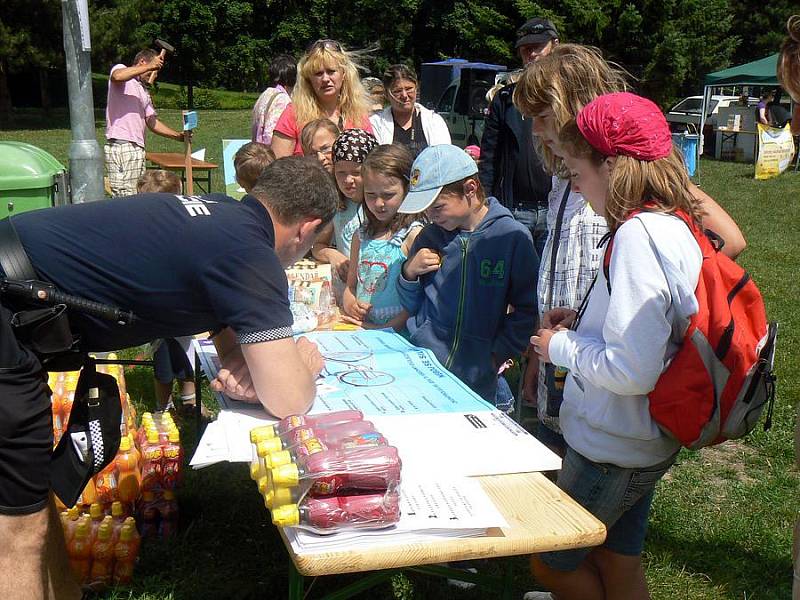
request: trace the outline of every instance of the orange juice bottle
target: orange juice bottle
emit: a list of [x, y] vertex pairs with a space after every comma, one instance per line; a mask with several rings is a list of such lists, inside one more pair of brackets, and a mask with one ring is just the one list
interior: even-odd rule
[[95, 477], [96, 501], [105, 504], [109, 504], [118, 499], [118, 484], [115, 463], [111, 462], [98, 473]]
[[125, 506], [122, 502], [116, 501], [112, 503], [111, 511], [112, 523], [112, 539], [115, 543], [118, 540], [121, 529], [127, 517]]
[[89, 537], [91, 543], [94, 543], [101, 523], [104, 517], [103, 508], [101, 504], [96, 502], [90, 505], [89, 512], [90, 520], [90, 532]]
[[119, 539], [114, 549], [114, 554], [115, 562], [113, 572], [113, 583], [116, 585], [128, 585], [132, 580], [133, 572], [136, 559], [138, 552], [138, 546], [134, 537], [136, 531], [134, 523], [126, 523], [121, 530]]
[[90, 585], [95, 586], [107, 586], [111, 581], [113, 573], [114, 547], [112, 536], [113, 530], [110, 516], [109, 515], [99, 527], [96, 540], [92, 545], [92, 561], [90, 570], [89, 581]]
[[62, 407], [63, 401], [61, 394], [54, 392], [51, 397], [51, 402], [53, 425], [53, 440], [54, 446], [57, 445], [63, 431]]
[[137, 462], [136, 456], [132, 450], [130, 442], [130, 437], [122, 437], [120, 441], [119, 451], [115, 459], [115, 463], [118, 489], [118, 497], [120, 501], [130, 503], [134, 502], [138, 496], [141, 483], [141, 477]]
[[86, 506], [96, 502], [97, 501], [97, 497], [95, 481], [95, 476], [89, 480], [89, 481], [80, 496], [78, 502], [78, 504]]
[[62, 421], [62, 430], [66, 432], [69, 423], [69, 419], [74, 401], [74, 388], [71, 390], [65, 390], [62, 399], [61, 407]]
[[164, 490], [160, 508], [161, 514], [160, 534], [162, 538], [167, 538], [171, 537], [177, 533], [178, 527], [179, 512], [178, 505], [174, 492], [170, 490]]
[[67, 545], [70, 564], [76, 577], [81, 584], [87, 582], [89, 576], [91, 565], [91, 558], [92, 546], [89, 537], [90, 530], [89, 525], [86, 521], [82, 521], [77, 525], [74, 535]]
[[141, 546], [141, 537], [137, 529], [135, 519], [131, 516], [127, 516], [123, 524], [123, 527], [129, 524], [132, 528], [132, 535], [131, 540], [133, 544], [136, 554], [138, 555], [140, 544]]
[[80, 510], [77, 506], [73, 506], [66, 511], [66, 520], [64, 523], [64, 530], [65, 542], [69, 542], [73, 538], [80, 514]]

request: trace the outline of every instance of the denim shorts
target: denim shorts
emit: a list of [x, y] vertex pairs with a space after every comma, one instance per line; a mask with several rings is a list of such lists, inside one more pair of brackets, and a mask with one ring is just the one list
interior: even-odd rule
[[[602, 547], [618, 554], [637, 557], [643, 550], [650, 507], [656, 484], [675, 461], [674, 455], [662, 463], [643, 468], [624, 468], [609, 464], [595, 463], [568, 447], [557, 482], [560, 488], [606, 525], [608, 534]], [[539, 555], [542, 561], [552, 569], [563, 571], [574, 571], [592, 550], [592, 547], [562, 551], [545, 552]]]

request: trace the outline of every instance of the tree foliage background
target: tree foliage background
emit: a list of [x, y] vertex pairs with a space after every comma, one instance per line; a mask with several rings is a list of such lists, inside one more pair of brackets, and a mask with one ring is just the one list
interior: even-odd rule
[[[637, 78], [637, 89], [664, 105], [699, 89], [705, 73], [777, 52], [788, 16], [798, 10], [795, 0], [776, 0], [766, 3], [749, 0], [498, 0], [489, 3], [478, 0], [212, 0], [89, 0], [94, 70], [105, 74], [115, 62], [128, 63], [137, 51], [152, 44], [155, 37], [165, 38], [179, 50], [167, 64], [161, 80], [209, 87], [254, 91], [266, 87], [266, 69], [271, 56], [284, 51], [299, 56], [310, 41], [325, 37], [338, 39], [348, 48], [378, 48], [364, 55], [364, 66], [375, 75], [392, 62], [406, 61], [414, 64], [454, 56], [515, 66], [518, 62], [513, 50], [514, 30], [528, 18], [539, 15], [553, 19], [565, 40], [599, 46], [608, 58], [621, 64]], [[27, 70], [46, 74], [64, 69], [60, 0], [4, 0], [0, 18], [0, 110], [9, 99], [5, 76]]]

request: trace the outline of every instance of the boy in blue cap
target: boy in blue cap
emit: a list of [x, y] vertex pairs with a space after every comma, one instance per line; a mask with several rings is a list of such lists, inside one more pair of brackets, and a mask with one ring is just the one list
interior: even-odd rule
[[502, 408], [508, 408], [512, 400], [505, 379], [498, 395], [498, 367], [525, 348], [536, 321], [536, 279], [538, 260], [528, 229], [493, 197], [486, 198], [477, 175], [477, 164], [461, 149], [452, 145], [436, 145], [424, 149], [413, 163], [409, 191], [399, 210], [402, 214], [425, 211], [431, 222], [418, 235], [403, 266], [398, 288], [403, 306], [411, 315], [407, 324], [413, 344], [431, 349], [441, 363], [486, 400]]

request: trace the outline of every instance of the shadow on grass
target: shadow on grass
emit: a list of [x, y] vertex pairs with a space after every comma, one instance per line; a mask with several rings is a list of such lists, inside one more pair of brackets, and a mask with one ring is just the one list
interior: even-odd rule
[[792, 562], [790, 556], [772, 557], [758, 551], [746, 548], [743, 544], [711, 539], [699, 542], [694, 540], [688, 543], [686, 537], [677, 536], [652, 523], [646, 548], [651, 561], [674, 565], [676, 569], [691, 574], [701, 574], [707, 576], [714, 585], [726, 589], [726, 598], [789, 598], [791, 593]]

